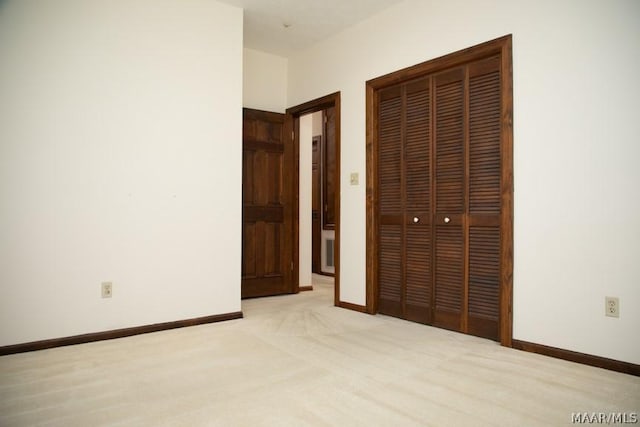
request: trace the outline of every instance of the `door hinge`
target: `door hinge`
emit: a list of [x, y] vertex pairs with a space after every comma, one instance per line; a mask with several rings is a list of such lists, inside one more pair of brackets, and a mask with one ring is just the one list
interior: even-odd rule
[[291, 271], [294, 271], [294, 263], [292, 260], [291, 265]]
[[295, 133], [293, 130], [291, 133], [291, 139], [294, 140], [295, 138]]

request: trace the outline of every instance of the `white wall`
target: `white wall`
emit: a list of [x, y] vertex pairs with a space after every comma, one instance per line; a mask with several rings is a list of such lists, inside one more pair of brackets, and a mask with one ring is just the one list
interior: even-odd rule
[[244, 53], [243, 88], [243, 106], [249, 108], [275, 112], [284, 113], [287, 107], [287, 72], [288, 62], [287, 58], [251, 49], [245, 48]]
[[[30, 1], [8, 0], [0, 6], [0, 254], [0, 346], [230, 312], [240, 311], [241, 205], [242, 10], [209, 0], [84, 0]], [[113, 299], [100, 298], [100, 283], [113, 281]]]
[[323, 130], [323, 115], [322, 111], [318, 111], [314, 113], [312, 113], [312, 135], [313, 137], [318, 136], [323, 136], [324, 131]]
[[[514, 59], [515, 219], [514, 338], [640, 364], [640, 343], [637, 338], [640, 317], [640, 200], [637, 187], [640, 182], [639, 108], [640, 88], [637, 77], [640, 66], [640, 2], [630, 0], [512, 1], [473, 2], [469, 0], [437, 1], [407, 0], [290, 59], [288, 105], [294, 105], [341, 90], [342, 108], [341, 165], [341, 300], [357, 304], [365, 304], [365, 185], [349, 186], [349, 172], [359, 172], [363, 178], [365, 169], [365, 82], [369, 79], [507, 34], [513, 33]], [[604, 295], [619, 296], [621, 309], [620, 319], [604, 317]]]

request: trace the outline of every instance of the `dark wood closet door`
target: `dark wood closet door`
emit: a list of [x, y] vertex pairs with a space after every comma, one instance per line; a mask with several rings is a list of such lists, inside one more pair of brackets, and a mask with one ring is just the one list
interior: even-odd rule
[[512, 343], [513, 241], [513, 164], [511, 35], [500, 38], [367, 81], [367, 310], [497, 340], [507, 347]]
[[435, 119], [434, 145], [435, 149], [435, 207], [433, 219], [435, 226], [435, 296], [434, 325], [455, 330], [462, 330], [463, 306], [465, 284], [464, 259], [465, 168], [464, 131], [465, 118], [464, 107], [464, 68], [457, 68], [434, 77], [435, 93], [434, 101]]
[[501, 233], [501, 186], [502, 168], [501, 145], [501, 82], [499, 56], [451, 68], [426, 77], [379, 90], [377, 107], [378, 131], [378, 309], [381, 313], [498, 340], [499, 336]]
[[405, 253], [405, 298], [404, 317], [409, 320], [430, 324], [432, 316], [431, 302], [433, 289], [432, 282], [432, 263], [431, 166], [431, 127], [431, 79], [426, 78], [405, 84], [403, 88], [404, 108], [404, 155], [405, 239], [404, 247]]
[[404, 317], [404, 300], [405, 296], [404, 275], [404, 207], [402, 177], [403, 165], [402, 117], [403, 111], [402, 86], [397, 86], [389, 89], [381, 90], [379, 94], [378, 119], [379, 126], [378, 145], [379, 158], [378, 187], [380, 194], [379, 202], [378, 237], [379, 275], [378, 289], [379, 313], [400, 317]]
[[292, 285], [292, 212], [293, 202], [290, 176], [293, 172], [292, 143], [283, 137], [284, 115], [275, 113], [246, 109], [243, 113], [243, 218], [242, 277], [241, 291], [242, 298], [273, 295], [293, 292]]
[[501, 178], [502, 174], [503, 152], [501, 140], [501, 90], [500, 57], [494, 57], [486, 60], [475, 62], [468, 66], [468, 195], [468, 322], [467, 329], [470, 334], [496, 339], [499, 335], [499, 327], [502, 237], [504, 233], [502, 222]]
[[431, 212], [430, 117], [430, 79], [421, 79], [381, 91], [379, 109], [379, 179], [380, 199], [379, 222], [379, 262], [380, 270], [379, 293], [379, 312], [428, 324], [431, 318], [432, 264]]

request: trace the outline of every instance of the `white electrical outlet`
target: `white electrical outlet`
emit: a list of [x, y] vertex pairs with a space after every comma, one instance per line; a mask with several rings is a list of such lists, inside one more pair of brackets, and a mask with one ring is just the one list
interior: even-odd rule
[[620, 311], [619, 303], [619, 299], [616, 297], [607, 297], [609, 296], [605, 297], [605, 315], [609, 317], [614, 317], [618, 318], [619, 316], [619, 309]]
[[112, 283], [110, 282], [104, 282], [101, 284], [102, 298], [111, 298], [112, 296]]

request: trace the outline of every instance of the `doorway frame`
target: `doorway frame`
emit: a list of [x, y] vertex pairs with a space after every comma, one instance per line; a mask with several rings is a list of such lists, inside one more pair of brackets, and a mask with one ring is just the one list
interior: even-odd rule
[[375, 315], [378, 311], [378, 225], [377, 221], [378, 209], [378, 183], [377, 100], [378, 92], [385, 87], [414, 79], [491, 55], [500, 55], [501, 76], [502, 124], [501, 128], [502, 148], [502, 178], [501, 199], [503, 208], [501, 222], [501, 267], [499, 337], [501, 345], [511, 348], [513, 339], [513, 179], [513, 118], [512, 35], [507, 35], [496, 39], [375, 78], [366, 82], [366, 275], [366, 308], [368, 313]]
[[301, 116], [323, 110], [330, 107], [334, 107], [336, 116], [335, 125], [336, 165], [334, 177], [335, 183], [335, 193], [334, 198], [336, 219], [335, 230], [334, 263], [335, 267], [334, 284], [334, 305], [342, 307], [344, 303], [340, 303], [340, 156], [341, 116], [340, 101], [341, 97], [340, 92], [336, 92], [286, 109], [285, 116], [285, 124], [286, 138], [290, 135], [293, 141], [294, 173], [293, 180], [293, 195], [294, 199], [293, 216], [293, 254], [294, 266], [293, 273], [296, 292], [300, 291], [299, 280], [299, 198], [300, 190], [299, 186], [300, 160], [300, 137], [299, 120]]

